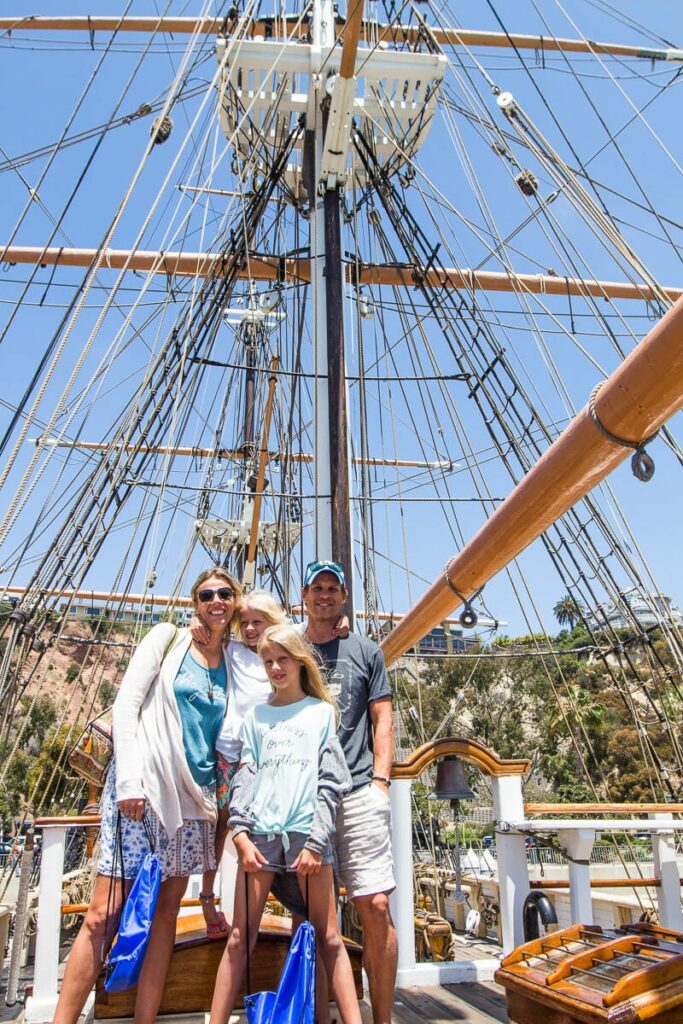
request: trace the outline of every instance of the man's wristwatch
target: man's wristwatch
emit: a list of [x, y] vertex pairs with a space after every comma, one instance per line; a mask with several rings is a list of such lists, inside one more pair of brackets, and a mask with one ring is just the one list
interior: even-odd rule
[[372, 775], [372, 782], [377, 781], [386, 784], [388, 788], [391, 784], [391, 780], [389, 778], [377, 775]]

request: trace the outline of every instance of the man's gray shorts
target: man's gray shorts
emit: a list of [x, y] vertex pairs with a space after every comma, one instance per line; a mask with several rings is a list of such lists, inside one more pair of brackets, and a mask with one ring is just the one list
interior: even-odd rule
[[[369, 783], [344, 797], [337, 813], [335, 843], [338, 858], [335, 870], [336, 881], [344, 885], [349, 899], [374, 894], [391, 892], [395, 887], [391, 846], [391, 819], [389, 798], [378, 786]], [[304, 917], [303, 904], [299, 888], [290, 877], [276, 877], [272, 885], [272, 892], [290, 912]]]
[[[271, 871], [278, 875], [296, 871], [292, 865], [303, 849], [309, 837], [307, 833], [291, 832], [287, 834], [289, 845], [287, 850], [282, 834], [273, 834], [251, 833], [250, 838], [259, 851], [267, 859], [267, 864], [262, 866], [262, 870]], [[323, 855], [322, 864], [332, 864], [334, 858], [331, 845], [329, 841]]]

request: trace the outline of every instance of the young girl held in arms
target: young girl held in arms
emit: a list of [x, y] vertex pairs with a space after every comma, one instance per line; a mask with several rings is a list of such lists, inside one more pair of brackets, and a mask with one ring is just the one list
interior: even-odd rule
[[280, 624], [265, 630], [257, 646], [273, 690], [271, 700], [247, 711], [242, 730], [241, 766], [232, 786], [229, 822], [240, 861], [236, 887], [233, 925], [217, 976], [209, 1024], [227, 1024], [246, 968], [247, 905], [252, 952], [257, 939], [259, 922], [274, 875], [295, 871], [316, 933], [317, 943], [343, 1024], [361, 1024], [350, 962], [338, 930], [333, 885], [331, 840], [338, 801], [350, 786], [350, 778], [335, 731], [335, 709], [325, 687], [313, 652], [296, 628]]

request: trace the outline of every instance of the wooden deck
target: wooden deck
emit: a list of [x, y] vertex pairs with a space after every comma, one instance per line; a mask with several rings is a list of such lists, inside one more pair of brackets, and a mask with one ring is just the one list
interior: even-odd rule
[[[402, 989], [396, 992], [392, 1017], [393, 1024], [449, 1024], [460, 1021], [469, 1024], [506, 1024], [508, 1018], [505, 1007], [505, 997], [503, 989], [495, 983], [482, 982], [474, 984], [462, 984], [433, 987]], [[366, 998], [361, 1005], [364, 1024], [372, 1024], [372, 1014]]]
[[[218, 960], [225, 946], [220, 942], [206, 942], [203, 919], [200, 914], [179, 919], [176, 949], [160, 1009], [158, 1024], [206, 1024]], [[457, 1021], [466, 1024], [506, 1024], [505, 994], [503, 988], [492, 981], [401, 989], [396, 992], [392, 1017], [393, 1024], [450, 1024]], [[254, 990], [272, 987], [283, 963], [289, 937], [289, 919], [267, 917], [252, 968]], [[100, 979], [98, 983], [94, 1019], [105, 1024], [131, 1024], [135, 989], [112, 995], [104, 992]], [[457, 936], [459, 946], [458, 959], [489, 959], [500, 952], [499, 947], [484, 940], [474, 941]], [[350, 942], [353, 967], [360, 996], [360, 948]], [[372, 1024], [372, 1013], [367, 994], [360, 1004], [364, 1024]], [[238, 1011], [230, 1020], [245, 1024], [245, 1013]], [[332, 1006], [332, 1020], [340, 1020], [337, 1008]]]

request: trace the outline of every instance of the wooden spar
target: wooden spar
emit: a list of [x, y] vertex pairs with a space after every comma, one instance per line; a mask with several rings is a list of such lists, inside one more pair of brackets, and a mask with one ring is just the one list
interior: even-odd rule
[[271, 375], [269, 379], [269, 388], [266, 405], [262, 444], [260, 452], [255, 495], [250, 533], [250, 538], [245, 567], [245, 577], [251, 574], [250, 582], [253, 583], [253, 572], [251, 568], [255, 563], [260, 513], [263, 495], [266, 465], [268, 460], [268, 443], [277, 377], [275, 373], [278, 363], [278, 357], [273, 357], [271, 364]]
[[[138, 594], [123, 592], [111, 592], [91, 590], [77, 590], [49, 588], [39, 588], [38, 592], [45, 597], [59, 597], [69, 600], [123, 604], [127, 603], [150, 606], [161, 606], [192, 607], [192, 601], [189, 597], [168, 595]], [[24, 597], [26, 591], [25, 587], [12, 585], [4, 587], [0, 586], [0, 596]], [[398, 622], [404, 618], [403, 613], [387, 612], [375, 612], [372, 617], [382, 621]], [[455, 617], [442, 620], [442, 625], [459, 627], [459, 619]], [[302, 615], [304, 610], [302, 605], [292, 605], [289, 612], [294, 615]], [[366, 617], [364, 611], [355, 611], [355, 617], [362, 620]]]
[[[438, 43], [448, 46], [510, 48], [529, 50], [605, 54], [654, 60], [683, 60], [683, 51], [674, 48], [662, 49], [626, 44], [513, 33], [509, 34], [467, 29], [429, 27], [429, 33]], [[98, 32], [160, 32], [178, 34], [218, 34], [225, 29], [225, 19], [210, 17], [188, 17], [46, 16], [29, 15], [24, 17], [0, 17], [0, 31], [7, 33], [25, 31], [84, 31], [90, 34]], [[420, 27], [416, 25], [382, 25], [366, 21], [361, 27], [361, 38], [370, 42], [418, 42]], [[285, 19], [275, 17], [254, 22], [249, 28], [249, 36], [273, 37], [279, 26], [295, 28], [300, 22], [299, 16], [291, 16]], [[342, 29], [345, 23], [338, 19], [337, 28]], [[300, 26], [300, 34], [305, 34], [307, 26]]]
[[[518, 274], [472, 270], [468, 268], [429, 269], [424, 277], [429, 285], [487, 291], [650, 300], [657, 297], [649, 285], [575, 278], [551, 275]], [[138, 251], [131, 255], [130, 250], [107, 250], [101, 269], [120, 269], [127, 265], [129, 270], [145, 271], [172, 276], [218, 276], [223, 259], [222, 254]], [[0, 262], [12, 263], [89, 267], [94, 263], [99, 250], [74, 248], [51, 248], [8, 246], [0, 250]], [[414, 268], [406, 265], [360, 264], [357, 269], [355, 264], [348, 263], [344, 266], [346, 282], [361, 285], [415, 287]], [[259, 281], [277, 281], [283, 262], [279, 258], [250, 255], [248, 266], [238, 271], [237, 278]], [[311, 265], [309, 259], [284, 259], [284, 278], [308, 284], [311, 279]], [[683, 296], [683, 288], [668, 286], [662, 289], [672, 303]]]
[[[192, 605], [191, 599], [187, 597], [167, 595], [139, 594], [123, 592], [111, 592], [91, 590], [80, 590], [48, 588], [38, 588], [38, 592], [45, 597], [62, 597], [66, 600], [73, 600], [154, 605], [174, 605], [188, 607]], [[11, 585], [4, 587], [0, 586], [0, 595], [6, 595], [22, 597], [26, 594], [26, 587]], [[381, 620], [397, 621], [404, 617], [399, 613], [380, 613], [374, 615]], [[304, 608], [300, 605], [295, 605], [290, 608], [293, 614], [302, 614]], [[447, 624], [458, 625], [458, 618], [444, 620]], [[364, 612], [357, 612], [356, 617], [365, 618]]]
[[[606, 439], [597, 428], [586, 406], [501, 504], [475, 536], [449, 563], [443, 573], [381, 644], [387, 664], [391, 664], [463, 602], [462, 598], [471, 596], [628, 457], [628, 450]], [[611, 434], [637, 443], [655, 433], [683, 404], [683, 301], [679, 301], [655, 326], [609, 378], [603, 382], [594, 403], [598, 419]]]
[[[137, 452], [148, 454], [170, 455], [188, 457], [206, 457], [240, 461], [244, 455], [243, 449], [231, 449], [162, 445], [126, 444], [110, 444], [106, 442], [93, 442], [38, 438], [33, 441], [36, 445], [94, 451], [114, 451]], [[381, 467], [435, 469], [451, 469], [461, 465], [448, 460], [436, 461], [388, 459], [376, 457], [355, 457], [351, 460], [354, 464]], [[285, 458], [290, 462], [313, 463], [313, 455], [308, 453], [289, 452], [285, 454], [276, 451], [267, 453], [267, 461], [276, 462]]]
[[349, 0], [347, 7], [347, 19], [344, 24], [343, 35], [343, 45], [339, 71], [340, 78], [353, 79], [355, 72], [357, 51], [363, 25], [364, 0]]
[[[50, 588], [38, 588], [36, 592], [45, 597], [63, 597], [66, 601], [71, 599], [112, 603], [124, 603], [154, 606], [167, 606], [192, 607], [193, 601], [188, 597], [167, 595], [139, 594], [134, 594], [123, 592], [112, 592], [89, 590], [77, 590]], [[26, 592], [26, 588], [19, 586], [0, 586], [0, 595], [23, 596]]]

